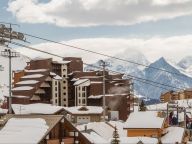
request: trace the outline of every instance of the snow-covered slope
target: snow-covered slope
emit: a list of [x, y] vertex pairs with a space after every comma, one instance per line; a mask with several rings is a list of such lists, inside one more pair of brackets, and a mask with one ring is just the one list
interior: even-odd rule
[[[7, 57], [0, 56], [0, 66], [1, 64], [4, 70], [2, 71], [0, 71], [0, 99], [1, 99], [3, 94], [6, 95], [7, 95], [8, 85], [9, 77], [8, 73], [9, 75], [9, 61]], [[19, 56], [21, 57], [13, 58], [12, 63], [12, 70], [19, 70], [23, 69], [26, 65], [26, 62], [29, 61], [29, 58], [25, 56], [21, 55]], [[4, 51], [5, 48], [0, 46], [0, 51]]]
[[[182, 68], [170, 62], [169, 62], [163, 58], [158, 59], [158, 60], [151, 64], [148, 62], [144, 55], [138, 52], [133, 53], [129, 53], [128, 51], [120, 55], [115, 56], [120, 58], [132, 61], [146, 65], [149, 65], [147, 68], [126, 62], [124, 62], [112, 59], [107, 59], [106, 61], [110, 64], [109, 69], [124, 73], [129, 74], [133, 76], [148, 80], [153, 81], [174, 87], [181, 88], [185, 88], [192, 87], [192, 76], [188, 73]], [[136, 79], [134, 82], [135, 94], [140, 95], [154, 99], [159, 99], [160, 96], [162, 92], [169, 90], [173, 90], [175, 88], [167, 87], [165, 85], [164, 89], [152, 86], [153, 85], [154, 85], [158, 86], [163, 87], [162, 85], [158, 85], [154, 83], [151, 83], [152, 85], [147, 84], [145, 84], [150, 82], [144, 81], [145, 83], [139, 81]], [[150, 67], [154, 67], [162, 69], [166, 70], [165, 71], [161, 71]], [[100, 65], [98, 61], [97, 63], [93, 65]], [[87, 67], [87, 69], [91, 69], [91, 67]], [[172, 73], [165, 72], [169, 71]], [[176, 73], [178, 74], [173, 74]]]

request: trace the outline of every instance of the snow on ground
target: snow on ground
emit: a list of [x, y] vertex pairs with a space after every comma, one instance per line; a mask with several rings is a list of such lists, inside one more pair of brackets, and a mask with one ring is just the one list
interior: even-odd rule
[[49, 127], [47, 125], [45, 120], [40, 118], [35, 118], [31, 119], [25, 118], [11, 118], [6, 124], [0, 131], [0, 144], [14, 144], [12, 143], [19, 144], [34, 144], [38, 143], [45, 134]]
[[59, 110], [63, 109], [62, 107], [58, 106], [54, 106], [50, 104], [37, 103], [35, 104], [30, 104], [26, 105], [18, 104], [12, 104], [12, 108], [15, 114], [53, 114], [59, 111]]
[[155, 111], [143, 111], [145, 112], [141, 111], [143, 112], [135, 112], [130, 114], [124, 126], [124, 128], [161, 128], [164, 122], [164, 118], [157, 117], [157, 112]]
[[177, 142], [180, 143], [182, 143], [182, 141], [184, 133], [184, 128], [178, 127], [170, 127], [166, 129], [168, 133], [164, 135], [161, 139], [161, 142], [165, 144], [173, 144]]

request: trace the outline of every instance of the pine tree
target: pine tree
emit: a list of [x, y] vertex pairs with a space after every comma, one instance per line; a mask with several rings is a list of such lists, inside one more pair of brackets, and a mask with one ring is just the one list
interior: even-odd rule
[[146, 107], [144, 101], [145, 100], [142, 100], [139, 106], [140, 107], [140, 111], [146, 111]]
[[115, 125], [115, 129], [113, 133], [113, 138], [111, 142], [111, 144], [120, 144], [119, 135], [116, 127]]

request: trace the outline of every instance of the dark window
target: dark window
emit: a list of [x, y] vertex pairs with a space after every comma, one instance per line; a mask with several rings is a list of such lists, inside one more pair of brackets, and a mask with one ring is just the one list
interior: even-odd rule
[[55, 91], [57, 91], [57, 87], [55, 87]]
[[55, 85], [57, 85], [57, 81], [55, 81]]

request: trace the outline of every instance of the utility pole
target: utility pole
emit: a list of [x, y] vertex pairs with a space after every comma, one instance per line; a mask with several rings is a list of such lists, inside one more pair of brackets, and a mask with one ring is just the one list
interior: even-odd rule
[[105, 79], [106, 79], [105, 76], [106, 67], [107, 65], [105, 61], [101, 60], [100, 61], [100, 66], [102, 66], [103, 70], [103, 118], [105, 123], [106, 110], [106, 106], [105, 93], [106, 86], [105, 83], [106, 82]]
[[[13, 41], [11, 40], [16, 40], [25, 41], [25, 39], [24, 34], [12, 30], [12, 25], [16, 25], [15, 24], [7, 23], [2, 23], [4, 24], [0, 24], [0, 45], [2, 45], [6, 47], [8, 47], [8, 45]], [[11, 115], [12, 111], [11, 105], [12, 103], [12, 66], [11, 68], [12, 62], [12, 58], [19, 57], [19, 53], [13, 51], [12, 52], [10, 48], [6, 48], [6, 49], [3, 50], [5, 51], [1, 51], [1, 56], [8, 57], [9, 59], [9, 112]], [[10, 26], [5, 26], [8, 24]]]
[[11, 68], [12, 63], [11, 59], [17, 57], [19, 57], [19, 53], [15, 52], [12, 52], [11, 49], [5, 49], [5, 50], [1, 52], [1, 56], [8, 57], [9, 59], [9, 112], [11, 115], [12, 111], [11, 107], [12, 101], [12, 96], [11, 98], [12, 94], [12, 66]]

